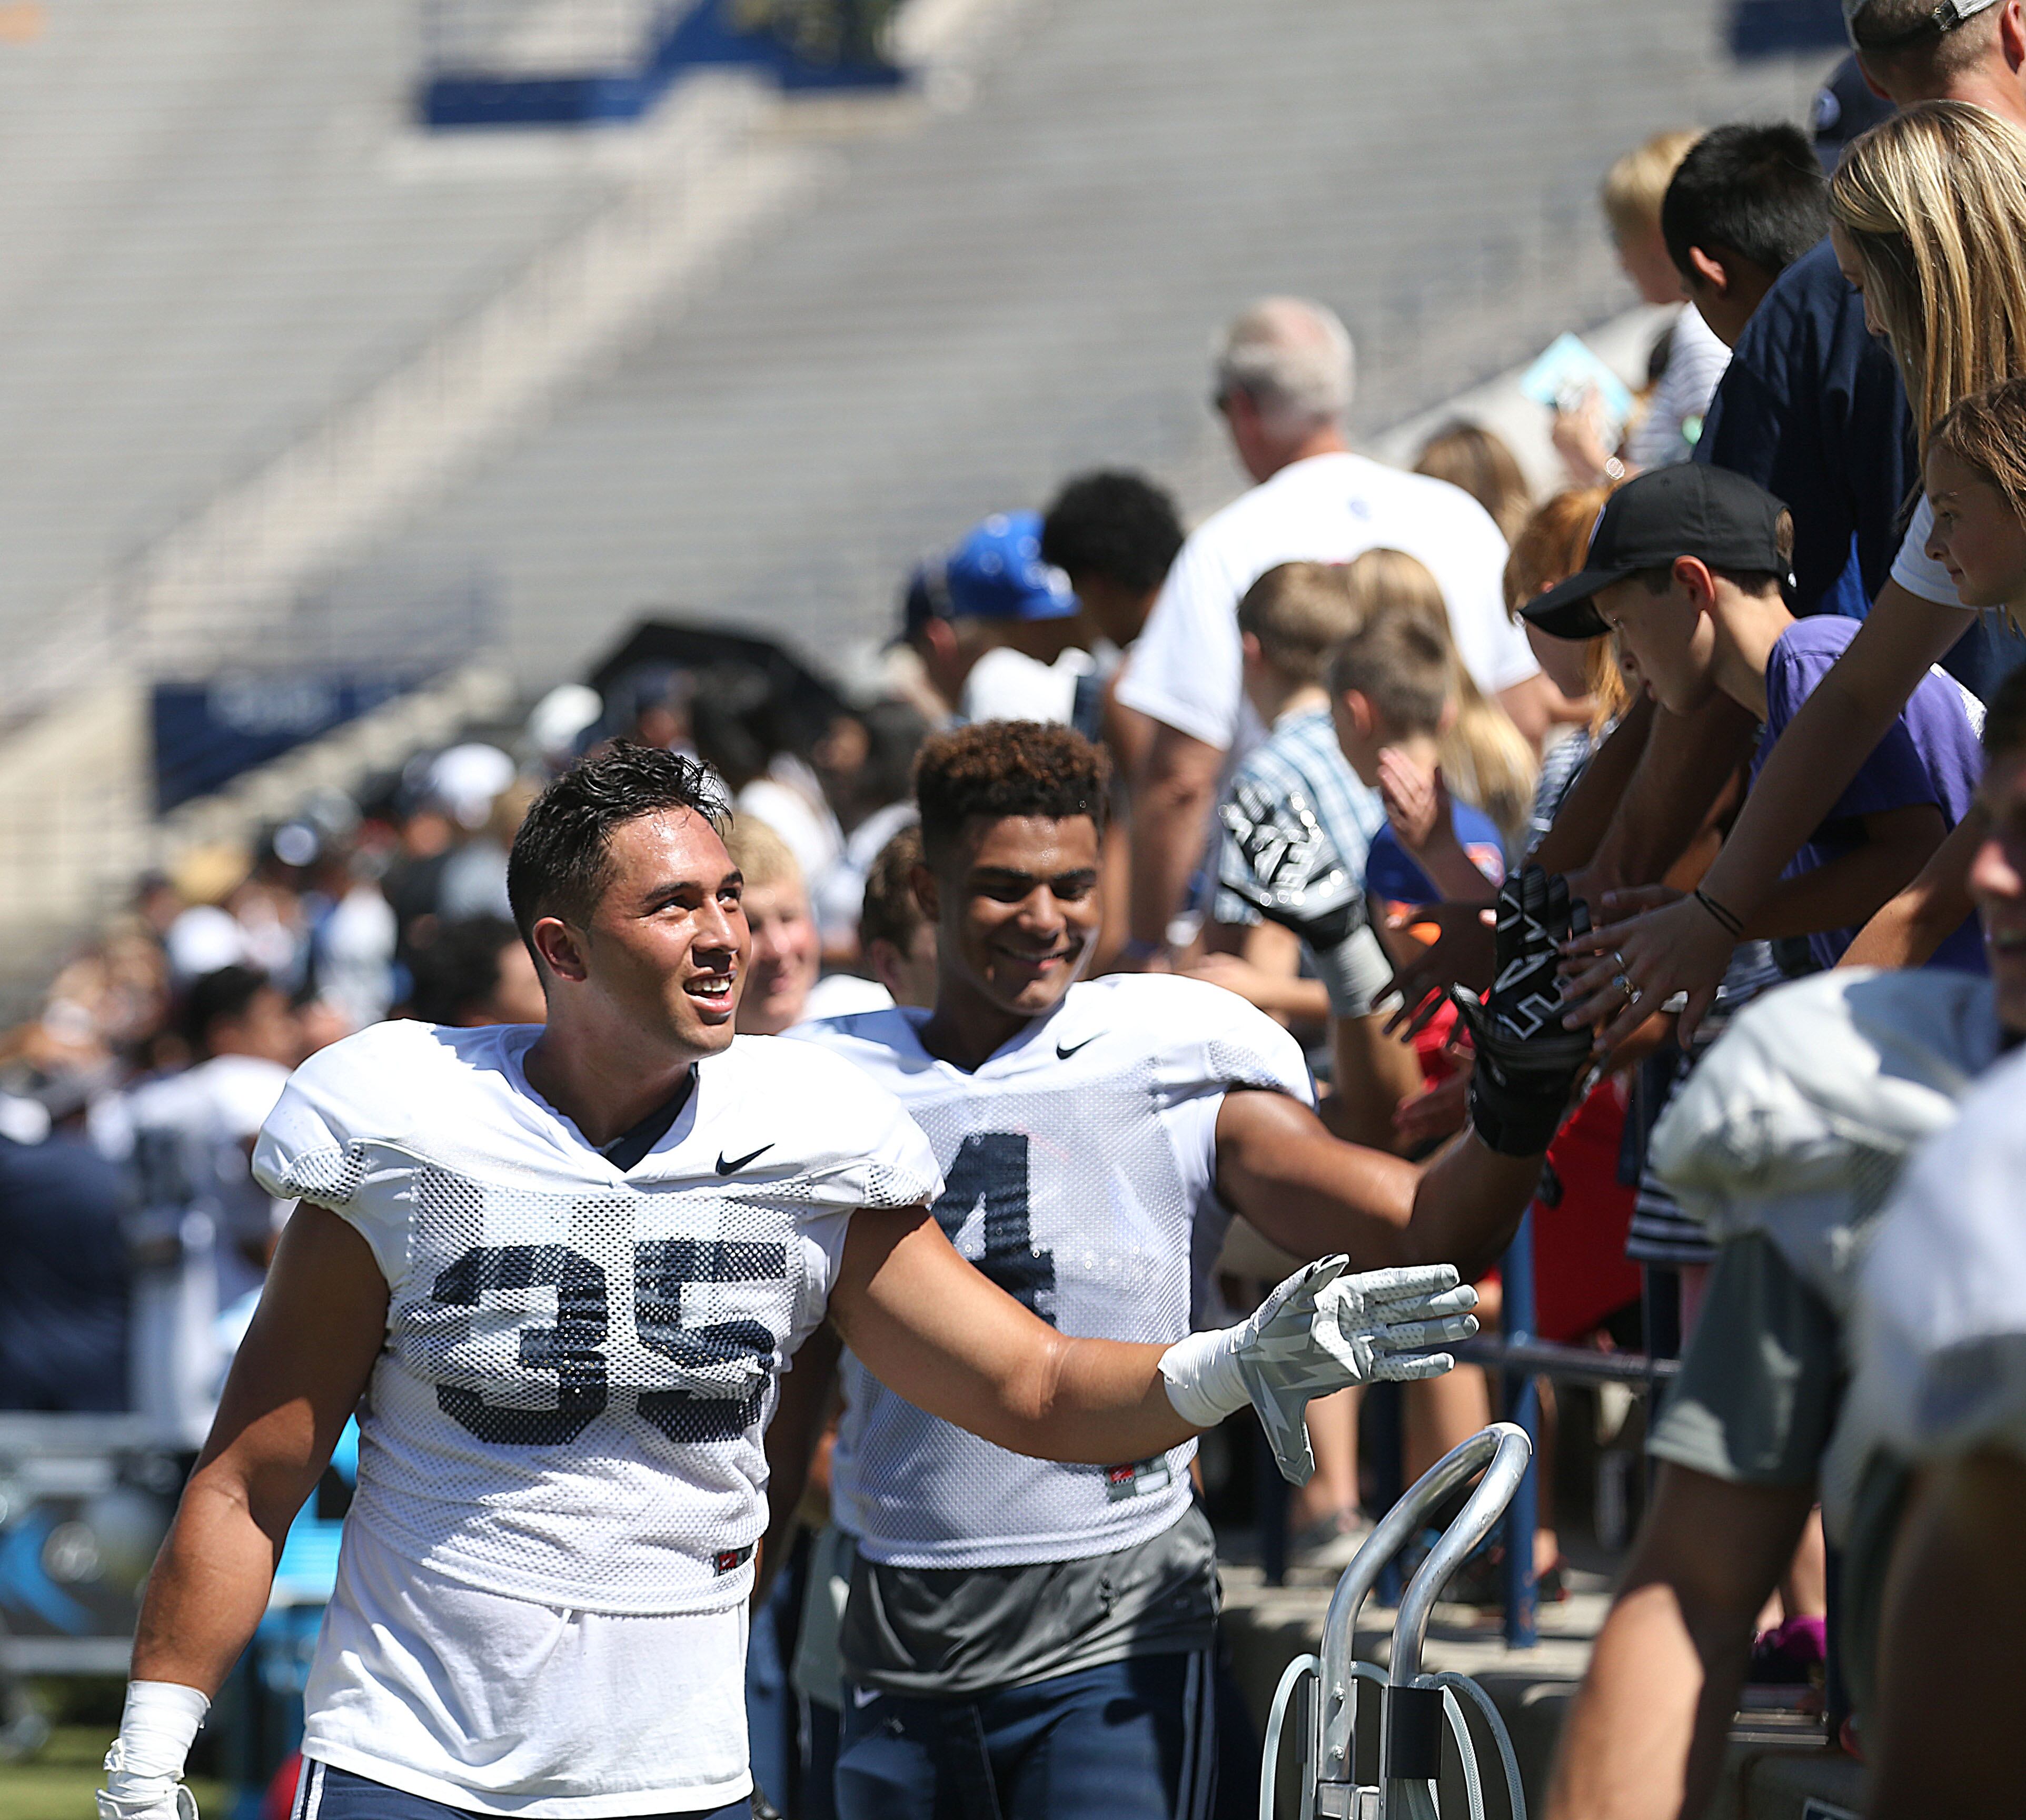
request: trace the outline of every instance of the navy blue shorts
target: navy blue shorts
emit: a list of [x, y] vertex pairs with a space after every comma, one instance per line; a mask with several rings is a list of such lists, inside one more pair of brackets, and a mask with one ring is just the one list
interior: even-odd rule
[[[292, 1820], [471, 1820], [469, 1811], [402, 1791], [320, 1762], [305, 1759], [292, 1813]], [[694, 1810], [680, 1814], [652, 1817], [652, 1820], [750, 1820], [750, 1800], [743, 1796], [731, 1804], [710, 1811]]]
[[836, 1785], [840, 1820], [1203, 1820], [1211, 1813], [1216, 1785], [1215, 1674], [1207, 1651], [1137, 1657], [1019, 1687], [949, 1699], [893, 1696], [847, 1686]]

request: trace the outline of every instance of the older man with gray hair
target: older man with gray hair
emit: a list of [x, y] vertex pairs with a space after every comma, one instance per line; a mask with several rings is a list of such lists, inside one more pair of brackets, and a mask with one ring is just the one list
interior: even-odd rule
[[1348, 562], [1371, 547], [1396, 547], [1422, 560], [1441, 583], [1459, 656], [1486, 694], [1501, 702], [1531, 740], [1545, 731], [1548, 698], [1526, 640], [1505, 615], [1501, 588], [1505, 542], [1477, 502], [1446, 483], [1399, 471], [1350, 452], [1343, 431], [1353, 387], [1354, 348], [1342, 322], [1325, 305], [1298, 298], [1267, 297], [1232, 321], [1214, 345], [1214, 401], [1253, 488], [1197, 528], [1179, 553], [1116, 694], [1118, 702], [1156, 724], [1149, 757], [1135, 782], [1129, 966], [1156, 962], [1202, 852], [1210, 809], [1228, 760], [1256, 742], [1262, 732], [1243, 699], [1236, 603], [1254, 580], [1287, 561]]

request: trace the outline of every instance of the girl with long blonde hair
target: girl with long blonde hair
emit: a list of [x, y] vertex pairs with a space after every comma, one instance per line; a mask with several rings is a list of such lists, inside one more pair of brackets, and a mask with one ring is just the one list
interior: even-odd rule
[[1440, 742], [1440, 764], [1445, 781], [1453, 795], [1482, 809], [1499, 828], [1509, 853], [1514, 853], [1527, 823], [1538, 772], [1538, 757], [1504, 709], [1483, 694], [1456, 653], [1445, 596], [1434, 574], [1415, 557], [1392, 548], [1374, 548], [1356, 558], [1345, 570], [1345, 580], [1362, 624], [1384, 611], [1408, 611], [1438, 633], [1448, 653], [1456, 715]]
[[[1965, 103], [1939, 101], [1910, 107], [1852, 142], [1831, 184], [1832, 240], [1844, 274], [1863, 295], [1868, 322], [1892, 345], [1918, 427], [1926, 491], [1935, 491], [1932, 442], [1938, 422], [1965, 397], [2026, 374], [2026, 137], [1994, 113]], [[1932, 511], [1921, 499], [1894, 571], [1856, 636], [1781, 735], [1698, 893], [1597, 929], [1589, 939], [1596, 956], [1568, 981], [1571, 1018], [1604, 1023], [1606, 1043], [1621, 1041], [1674, 991], [1686, 990], [1685, 1036], [1707, 1009], [1741, 930], [1745, 934], [1787, 864], [1836, 804], [1925, 674], [1973, 624], [1972, 611], [1945, 581]], [[1901, 966], [1924, 962], [1968, 901], [1962, 879], [1973, 847], [1973, 818], [1953, 833], [1909, 892], [1933, 901], [1917, 916], [1899, 899], [1880, 912], [1901, 934], [1882, 943], [1861, 934], [1851, 954]]]

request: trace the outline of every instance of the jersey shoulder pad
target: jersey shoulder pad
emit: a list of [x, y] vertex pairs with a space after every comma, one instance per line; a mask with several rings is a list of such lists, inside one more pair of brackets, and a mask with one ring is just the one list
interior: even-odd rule
[[1959, 1100], [1995, 1056], [1998, 1030], [1989, 981], [1939, 971], [1884, 973], [1854, 969], [1834, 971], [1777, 988], [1749, 1004], [1694, 1070], [1655, 1129], [1651, 1159], [1663, 1181], [1693, 1210], [1722, 1226], [1728, 1205], [1788, 1194], [1857, 1188], [1859, 1173], [1888, 1166], [1893, 1177], [1913, 1148], [1954, 1118]]
[[253, 1172], [263, 1187], [279, 1198], [299, 1198], [334, 1208], [344, 1206], [356, 1191], [362, 1175], [363, 1146], [371, 1142], [402, 1146], [412, 1141], [417, 1116], [425, 1107], [441, 1108], [445, 1087], [469, 1051], [497, 1042], [496, 1030], [450, 1030], [407, 1019], [372, 1025], [314, 1054], [294, 1070], [261, 1129], [254, 1151]]
[[776, 1129], [783, 1159], [792, 1158], [808, 1198], [834, 1206], [902, 1207], [934, 1199], [942, 1188], [941, 1177], [926, 1139], [896, 1096], [826, 1044], [799, 1033], [796, 1037], [740, 1037], [724, 1056], [702, 1066], [725, 1080], [747, 1109], [740, 1122], [754, 1144]]
[[1162, 1074], [1179, 1092], [1199, 1092], [1223, 1087], [1260, 1087], [1285, 1092], [1309, 1104], [1313, 1103], [1313, 1081], [1300, 1045], [1284, 1028], [1236, 993], [1210, 982], [1166, 974], [1118, 974], [1071, 989], [1086, 1000], [1075, 1008], [1080, 1021], [1096, 1014], [1110, 1024], [1142, 1037]]

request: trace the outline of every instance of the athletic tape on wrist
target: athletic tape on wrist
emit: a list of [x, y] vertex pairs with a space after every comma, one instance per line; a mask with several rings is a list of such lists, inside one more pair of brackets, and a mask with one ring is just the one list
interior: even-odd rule
[[1192, 1334], [1166, 1350], [1158, 1364], [1170, 1402], [1182, 1420], [1200, 1429], [1214, 1427], [1251, 1401], [1237, 1366], [1234, 1329], [1218, 1329]]
[[182, 1778], [190, 1748], [208, 1712], [210, 1702], [197, 1689], [168, 1682], [135, 1681], [128, 1684], [118, 1739], [108, 1759], [109, 1786], [116, 1778], [127, 1784], [175, 1781]]
[[1369, 1015], [1388, 995], [1394, 971], [1371, 927], [1361, 925], [1337, 945], [1325, 950], [1312, 949], [1317, 974], [1326, 988], [1333, 1017], [1356, 1018]]

